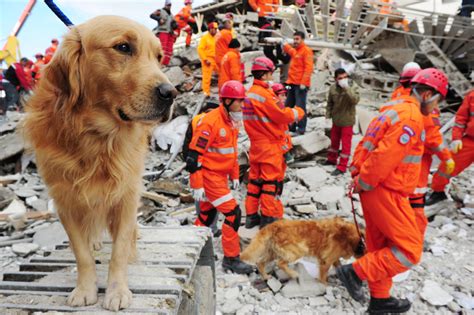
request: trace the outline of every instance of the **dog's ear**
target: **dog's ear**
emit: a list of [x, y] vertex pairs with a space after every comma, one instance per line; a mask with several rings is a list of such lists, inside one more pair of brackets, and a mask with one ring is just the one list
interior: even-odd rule
[[81, 97], [82, 76], [81, 65], [81, 55], [82, 49], [81, 38], [77, 27], [71, 29], [67, 35], [63, 38], [63, 41], [50, 62], [45, 68], [43, 78], [52, 88], [57, 97], [57, 101], [54, 106], [56, 111], [72, 111], [73, 107], [77, 105]]

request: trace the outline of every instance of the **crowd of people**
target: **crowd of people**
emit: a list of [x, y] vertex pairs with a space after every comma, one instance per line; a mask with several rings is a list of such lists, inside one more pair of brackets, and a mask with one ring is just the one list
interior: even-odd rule
[[45, 51], [45, 53], [39, 53], [35, 54], [35, 62], [25, 57], [21, 58], [20, 61], [12, 64], [4, 71], [0, 73], [0, 86], [5, 92], [5, 98], [3, 105], [0, 109], [0, 117], [5, 116], [8, 109], [21, 107], [20, 96], [22, 93], [28, 94], [32, 91], [35, 85], [39, 82], [44, 66], [49, 63], [58, 47], [59, 43], [58, 39], [52, 39], [51, 44]]
[[[448, 80], [443, 71], [433, 68], [422, 69], [412, 61], [406, 65], [400, 76], [400, 86], [393, 92], [392, 99], [380, 107], [380, 114], [372, 120], [350, 163], [351, 144], [359, 99], [359, 87], [350, 78], [345, 69], [337, 69], [334, 73], [335, 82], [329, 89], [326, 117], [332, 120], [331, 143], [327, 158], [322, 164], [335, 166], [334, 177], [343, 174], [349, 169], [352, 179], [351, 192], [359, 194], [366, 223], [366, 254], [352, 263], [336, 268], [336, 274], [353, 298], [361, 303], [365, 298], [361, 281], [368, 281], [370, 296], [368, 312], [407, 312], [411, 306], [409, 300], [391, 297], [392, 277], [407, 270], [419, 262], [422, 252], [427, 220], [424, 213], [424, 206], [447, 198], [443, 190], [450, 178], [458, 174], [474, 161], [474, 89], [467, 95], [457, 114], [450, 149], [444, 144], [440, 129], [438, 104], [447, 96]], [[265, 226], [283, 218], [283, 206], [280, 200], [287, 164], [291, 159], [292, 137], [304, 134], [306, 125], [306, 95], [311, 86], [314, 58], [312, 50], [306, 46], [304, 32], [294, 32], [292, 44], [285, 41], [275, 47], [264, 49], [265, 57], [254, 58], [251, 69], [252, 85], [247, 91], [243, 84], [245, 80], [240, 62], [239, 43], [232, 29], [232, 19], [229, 13], [220, 28], [216, 20], [208, 23], [208, 31], [201, 38], [197, 47], [202, 66], [202, 91], [209, 97], [212, 73], [217, 72], [220, 104], [209, 108], [193, 119], [190, 129], [186, 163], [194, 198], [198, 203], [198, 215], [195, 225], [212, 227], [214, 234], [219, 232], [215, 224], [219, 212], [226, 216], [222, 226], [223, 268], [237, 273], [250, 274], [254, 268], [240, 260], [239, 229], [243, 213], [230, 190], [240, 188], [237, 137], [242, 125], [250, 139], [249, 162], [250, 166], [245, 204], [245, 228]], [[248, 2], [258, 14], [262, 37], [266, 36], [266, 30], [274, 27], [271, 17], [277, 8], [271, 0], [256, 0]], [[443, 161], [433, 180], [433, 193], [427, 198], [429, 172], [433, 153]], [[279, 61], [284, 81], [275, 84], [273, 74]], [[304, 6], [304, 1], [297, 1], [297, 5]]]

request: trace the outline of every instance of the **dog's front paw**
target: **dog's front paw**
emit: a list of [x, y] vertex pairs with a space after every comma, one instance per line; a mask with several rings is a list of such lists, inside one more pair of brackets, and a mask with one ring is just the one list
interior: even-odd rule
[[122, 286], [118, 286], [115, 288], [111, 288], [111, 287], [107, 289], [103, 305], [104, 308], [113, 311], [117, 311], [120, 309], [128, 308], [131, 303], [132, 299], [132, 293], [125, 284]]
[[72, 291], [67, 300], [67, 304], [71, 306], [83, 306], [95, 304], [97, 301], [97, 287], [93, 286], [89, 287], [91, 288], [86, 288], [78, 286]]

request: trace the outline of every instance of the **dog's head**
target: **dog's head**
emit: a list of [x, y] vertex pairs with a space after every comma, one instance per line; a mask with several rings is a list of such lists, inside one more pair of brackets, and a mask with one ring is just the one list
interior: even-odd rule
[[50, 63], [46, 68], [42, 80], [52, 88], [57, 98], [55, 109], [65, 115], [81, 112], [87, 112], [86, 116], [104, 120], [113, 120], [117, 123], [124, 124], [137, 122], [144, 123], [168, 120], [172, 110], [172, 104], [177, 92], [160, 69], [160, 61], [163, 55], [159, 40], [144, 26], [125, 18], [114, 16], [99, 16], [75, 27], [65, 36], [58, 50]]
[[337, 223], [337, 231], [335, 235], [335, 239], [339, 242], [343, 252], [341, 256], [346, 259], [348, 259], [353, 256], [358, 258], [364, 255], [366, 250], [365, 245], [365, 229], [360, 229], [361, 236], [360, 236], [354, 223], [347, 222], [342, 219], [338, 218]]

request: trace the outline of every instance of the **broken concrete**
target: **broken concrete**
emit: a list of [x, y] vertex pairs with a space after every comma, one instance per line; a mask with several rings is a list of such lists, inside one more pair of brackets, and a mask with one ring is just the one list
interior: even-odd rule
[[439, 284], [431, 280], [426, 280], [420, 294], [421, 297], [432, 305], [437, 306], [441, 306], [446, 305], [452, 301], [453, 297], [439, 286]]

